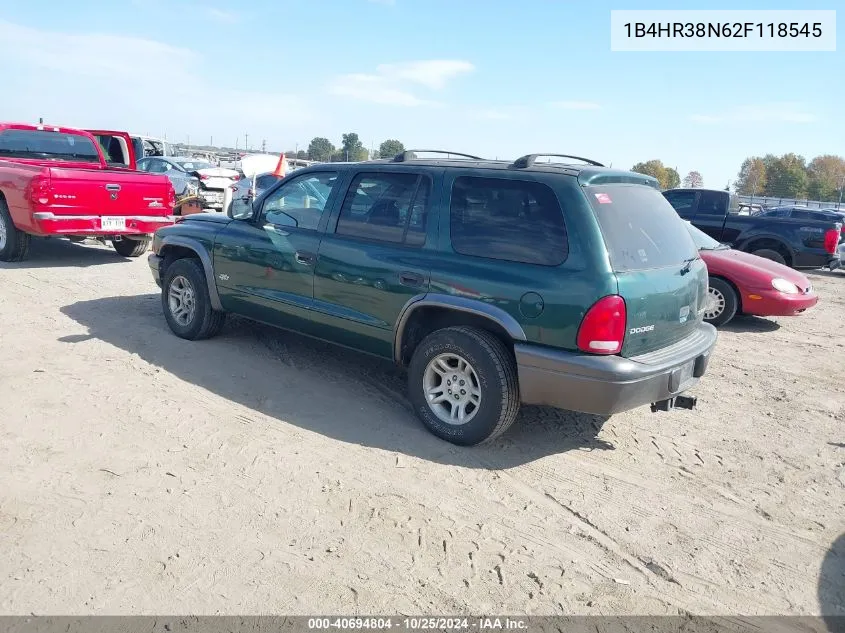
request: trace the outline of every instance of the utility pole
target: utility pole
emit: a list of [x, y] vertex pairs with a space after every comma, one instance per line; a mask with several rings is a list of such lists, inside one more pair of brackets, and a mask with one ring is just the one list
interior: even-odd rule
[[210, 144], [209, 142], [210, 147], [212, 147], [214, 146], [213, 141], [213, 136], [214, 135], [210, 136]]
[[845, 187], [845, 174], [843, 174], [840, 184], [839, 191], [839, 200], [837, 206], [837, 210], [841, 207], [843, 195], [843, 187]]
[[247, 132], [245, 135], [245, 148], [248, 152], [249, 150], [249, 135]]
[[262, 142], [262, 153], [266, 153], [266, 139], [263, 139]]

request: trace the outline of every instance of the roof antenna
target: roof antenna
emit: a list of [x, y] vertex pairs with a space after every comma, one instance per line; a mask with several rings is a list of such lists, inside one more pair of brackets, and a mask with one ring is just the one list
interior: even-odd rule
[[39, 117], [39, 125], [43, 125], [43, 117]]

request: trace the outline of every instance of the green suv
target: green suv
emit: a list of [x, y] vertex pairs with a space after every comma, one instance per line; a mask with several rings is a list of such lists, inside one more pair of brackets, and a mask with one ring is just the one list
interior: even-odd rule
[[173, 332], [184, 339], [203, 339], [219, 333], [227, 312], [389, 359], [407, 368], [409, 399], [422, 422], [432, 433], [455, 444], [473, 445], [498, 436], [515, 421], [521, 402], [608, 415], [651, 403], [652, 411], [694, 407], [696, 399], [681, 395], [704, 374], [717, 337], [715, 329], [702, 321], [709, 276], [686, 227], [649, 176], [606, 168], [594, 161], [561, 155], [528, 155], [513, 162], [487, 160], [460, 154], [421, 150], [404, 152], [392, 160], [321, 164], [295, 171], [259, 196], [252, 205], [231, 208], [228, 214], [196, 214], [156, 232], [149, 261], [154, 278], [161, 287], [164, 315]]

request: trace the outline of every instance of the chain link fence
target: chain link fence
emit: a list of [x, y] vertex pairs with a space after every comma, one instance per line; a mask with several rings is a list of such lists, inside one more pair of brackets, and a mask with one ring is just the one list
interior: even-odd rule
[[741, 195], [736, 195], [737, 201], [741, 204], [753, 204], [765, 207], [796, 206], [804, 206], [810, 209], [845, 209], [845, 202], [823, 202], [806, 199], [784, 198], [759, 196]]

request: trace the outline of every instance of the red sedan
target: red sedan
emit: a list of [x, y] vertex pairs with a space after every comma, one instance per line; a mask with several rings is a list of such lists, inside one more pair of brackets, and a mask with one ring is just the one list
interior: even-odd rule
[[816, 305], [818, 299], [808, 278], [800, 272], [781, 264], [747, 253], [732, 249], [728, 245], [721, 244], [687, 222], [688, 228], [709, 271], [709, 288], [704, 320], [716, 326], [724, 325], [738, 313], [760, 316], [795, 316]]

